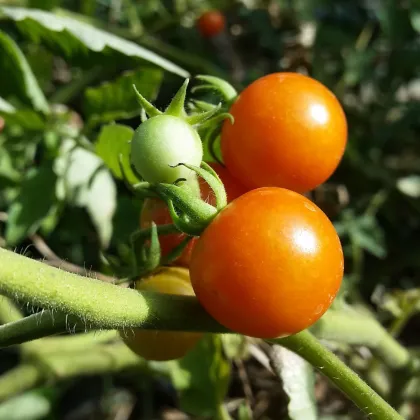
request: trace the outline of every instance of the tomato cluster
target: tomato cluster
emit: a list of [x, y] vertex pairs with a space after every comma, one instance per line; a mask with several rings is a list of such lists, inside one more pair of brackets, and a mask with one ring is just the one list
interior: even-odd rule
[[[159, 199], [150, 198], [145, 201], [140, 217], [140, 227], [145, 228], [150, 227], [153, 221], [157, 226], [171, 223], [172, 219], [167, 206], [165, 202]], [[216, 172], [221, 179], [224, 185], [227, 194], [228, 202], [232, 201], [247, 191], [222, 165], [215, 163], [210, 163], [210, 165]], [[180, 233], [178, 234], [169, 234], [160, 237], [161, 252], [163, 256], [168, 255], [170, 251], [180, 244], [187, 235]], [[196, 242], [197, 238], [192, 238], [181, 255], [176, 261], [177, 265], [188, 267], [190, 262], [192, 250]], [[202, 199], [211, 204], [215, 205], [215, 198], [213, 192], [207, 183], [200, 179], [199, 181], [200, 191]]]
[[[323, 211], [302, 194], [318, 186], [330, 177], [342, 158], [347, 140], [347, 122], [340, 104], [334, 95], [323, 85], [310, 77], [292, 73], [276, 73], [262, 77], [247, 87], [230, 106], [229, 112], [234, 120], [226, 119], [221, 128], [221, 150], [225, 165], [212, 163], [211, 168], [216, 172], [226, 191], [228, 204], [217, 213], [198, 238], [194, 236], [175, 264], [189, 274], [187, 281], [163, 273], [139, 282], [138, 289], [167, 293], [194, 294], [208, 313], [224, 326], [238, 333], [259, 338], [272, 338], [294, 334], [312, 325], [328, 310], [340, 287], [344, 270], [344, 258], [339, 238], [332, 224]], [[157, 359], [181, 357], [197, 342], [197, 334], [136, 331], [133, 338], [124, 338], [128, 345], [143, 357]], [[140, 227], [170, 224], [173, 219], [166, 202], [157, 198], [147, 198], [140, 217]], [[171, 159], [164, 153], [161, 162], [148, 162], [149, 178], [158, 178], [160, 182], [171, 182], [174, 175], [159, 168]], [[186, 235], [181, 228], [179, 234], [160, 236], [161, 254], [166, 255], [183, 241]], [[215, 206], [215, 196], [208, 183], [199, 179], [200, 199]], [[136, 133], [142, 134], [139, 144], [148, 136], [157, 144], [162, 130], [157, 121], [152, 125], [153, 118], [146, 122], [154, 128], [145, 136], [140, 127]], [[172, 340], [173, 353], [161, 355], [161, 341], [168, 337]], [[192, 159], [190, 151], [178, 148], [174, 162]], [[167, 134], [162, 143], [167, 143], [171, 136]], [[189, 134], [194, 144], [196, 136]]]

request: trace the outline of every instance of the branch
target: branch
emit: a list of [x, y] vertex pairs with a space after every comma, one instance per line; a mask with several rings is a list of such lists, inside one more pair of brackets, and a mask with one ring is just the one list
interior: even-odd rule
[[71, 329], [70, 325], [77, 325], [78, 320], [77, 318], [69, 317], [61, 313], [55, 314], [51, 311], [43, 311], [10, 323], [0, 326], [0, 348], [23, 343], [24, 346], [31, 344], [30, 348], [32, 349], [32, 343], [27, 343], [33, 340], [55, 334], [61, 333]]
[[294, 352], [303, 358], [327, 377], [344, 393], [366, 414], [372, 419], [385, 420], [404, 420], [401, 416], [384, 400], [372, 389], [352, 370], [347, 366], [337, 357], [320, 344], [314, 336], [306, 330], [295, 335], [280, 339], [270, 340], [271, 342], [279, 344]]
[[139, 292], [133, 289], [121, 288], [114, 285], [63, 271], [4, 249], [0, 249], [0, 293], [19, 301], [27, 302], [35, 306], [53, 310], [33, 315], [22, 320], [0, 327], [0, 347], [19, 343], [70, 329], [76, 330], [97, 329], [130, 329], [136, 327], [147, 329], [162, 329], [178, 331], [188, 331], [227, 332], [224, 328], [206, 313], [195, 297], [159, 294], [151, 292]]
[[[0, 248], [0, 292], [12, 298], [51, 310], [42, 312], [0, 327], [0, 346], [15, 344], [64, 330], [71, 326], [75, 329], [130, 329], [136, 327], [147, 329], [183, 331], [196, 331], [222, 333], [228, 331], [208, 315], [194, 297], [167, 295], [121, 288], [111, 284], [65, 272], [12, 252]], [[286, 347], [295, 352], [316, 367], [345, 393], [366, 413], [381, 420], [402, 418], [350, 369], [340, 359], [325, 348], [306, 330], [296, 335], [272, 341]], [[333, 330], [336, 337], [340, 334], [340, 329], [346, 331], [345, 326], [335, 322], [328, 323], [326, 318], [317, 329], [326, 335]], [[66, 366], [65, 375], [74, 371], [73, 357], [69, 365], [60, 362], [59, 366]], [[397, 348], [396, 353], [403, 353], [395, 340], [389, 337], [387, 346]], [[366, 323], [365, 318], [360, 318], [358, 334], [364, 329]], [[354, 323], [351, 338], [356, 342], [356, 327]], [[94, 357], [84, 369], [94, 362]], [[118, 367], [119, 360], [112, 362]], [[87, 360], [85, 351], [82, 360]], [[403, 356], [400, 361], [405, 362]]]

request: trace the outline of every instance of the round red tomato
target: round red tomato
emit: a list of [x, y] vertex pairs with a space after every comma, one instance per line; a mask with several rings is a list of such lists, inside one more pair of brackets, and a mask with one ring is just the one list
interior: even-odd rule
[[204, 37], [212, 37], [219, 34], [224, 30], [225, 26], [225, 17], [220, 11], [216, 10], [212, 10], [206, 12], [199, 18], [197, 23], [199, 31]]
[[268, 186], [282, 187], [303, 193], [316, 187], [328, 179], [336, 169], [343, 155], [347, 140], [347, 122], [343, 109], [334, 94], [319, 82], [309, 77], [295, 73], [275, 73], [263, 77], [249, 85], [240, 95], [229, 111], [234, 118], [234, 123], [227, 119], [223, 125], [221, 141], [223, 159], [229, 171], [250, 189]]
[[[120, 332], [121, 337], [127, 346], [134, 352], [140, 356], [148, 360], [163, 361], [177, 359], [182, 357], [194, 347], [202, 336], [200, 333], [148, 330], [138, 329], [131, 331]], [[161, 271], [149, 278], [136, 282], [136, 289], [144, 291], [150, 291], [168, 294], [186, 295], [193, 296], [194, 294], [190, 281], [188, 270], [180, 267], [163, 268]]]
[[197, 241], [192, 254], [190, 265], [191, 282], [197, 297], [203, 306], [218, 322], [237, 333], [260, 338], [272, 338], [294, 334], [310, 326], [321, 317], [330, 306], [338, 291], [343, 277], [343, 254], [339, 238], [332, 224], [324, 213], [308, 199], [298, 193], [275, 187], [268, 187], [250, 191], [237, 199], [220, 212]]
[[[158, 225], [171, 224], [172, 220], [166, 204], [161, 199], [146, 199], [140, 217], [140, 227], [145, 228], [150, 227], [152, 222]], [[208, 164], [214, 169], [221, 179], [224, 184], [229, 202], [235, 199], [247, 191], [236, 179], [232, 177], [228, 170], [221, 165], [216, 163]], [[178, 245], [179, 245], [186, 236], [182, 233], [176, 234], [164, 235], [160, 236], [160, 242], [162, 255], [167, 255]], [[196, 238], [192, 238], [184, 250], [182, 254], [176, 262], [180, 266], [189, 266], [192, 251]], [[215, 200], [214, 193], [206, 182], [200, 178], [200, 188], [202, 198], [210, 204], [215, 205]]]

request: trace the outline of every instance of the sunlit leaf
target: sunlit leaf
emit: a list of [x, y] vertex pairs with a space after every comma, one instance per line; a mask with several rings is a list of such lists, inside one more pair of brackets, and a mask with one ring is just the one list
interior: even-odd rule
[[115, 210], [117, 193], [115, 183], [113, 178], [101, 159], [94, 153], [84, 149], [76, 145], [73, 140], [68, 139], [63, 144], [60, 151], [60, 157], [55, 161], [54, 170], [58, 176], [57, 189], [57, 195], [60, 199], [71, 203], [74, 205], [86, 208], [98, 232], [103, 248], [107, 247], [112, 235], [112, 220]]
[[178, 66], [141, 46], [102, 30], [96, 28], [84, 22], [65, 16], [58, 16], [52, 13], [40, 10], [15, 7], [4, 7], [0, 9], [6, 16], [14, 20], [18, 23], [18, 27], [36, 41], [44, 41], [47, 45], [58, 49], [68, 57], [81, 54], [86, 56], [89, 52], [106, 54], [111, 53], [119, 53], [125, 56], [147, 61], [160, 67], [168, 71], [183, 77], [188, 77], [188, 72]]
[[25, 104], [32, 107], [36, 110], [48, 113], [49, 109], [48, 103], [24, 55], [14, 40], [5, 33], [0, 30], [0, 72], [3, 76], [0, 79], [0, 94], [6, 98], [11, 96], [15, 97]]
[[109, 122], [121, 119], [125, 119], [140, 115], [140, 109], [133, 90], [133, 83], [146, 99], [151, 100], [155, 99], [158, 92], [162, 80], [163, 74], [161, 70], [154, 68], [143, 68], [132, 72], [127, 72], [115, 80], [107, 82], [97, 87], [93, 87], [86, 89], [84, 106], [85, 112], [88, 122], [91, 126], [101, 123]]
[[304, 360], [299, 356], [287, 349], [277, 345], [275, 345], [272, 350], [274, 353], [274, 369], [282, 380], [283, 388], [289, 399], [288, 408], [289, 418], [293, 420], [317, 420], [317, 411], [316, 400], [314, 391], [315, 379], [313, 368]]
[[117, 178], [123, 179], [123, 177], [119, 162], [119, 156], [122, 155], [122, 164], [129, 181], [133, 183], [138, 182], [138, 180], [131, 170], [130, 161], [130, 142], [133, 136], [134, 131], [131, 127], [115, 124], [104, 126], [101, 131], [96, 142], [95, 147], [96, 152], [103, 160], [108, 167]]

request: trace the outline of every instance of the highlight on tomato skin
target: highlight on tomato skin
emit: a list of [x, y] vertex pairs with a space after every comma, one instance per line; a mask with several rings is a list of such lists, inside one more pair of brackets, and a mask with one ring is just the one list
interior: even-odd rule
[[307, 328], [317, 321], [329, 308], [341, 285], [344, 267], [343, 252], [339, 238], [331, 222], [323, 212], [307, 198], [293, 191], [274, 187], [265, 187], [247, 192], [223, 209], [198, 239], [192, 253], [190, 265], [191, 282], [198, 299], [208, 313], [224, 326], [240, 334], [261, 338], [272, 338], [294, 334]]
[[202, 36], [209, 38], [213, 37], [221, 33], [224, 29], [226, 24], [226, 20], [223, 14], [218, 10], [211, 10], [206, 12], [201, 15], [197, 22], [198, 29]]
[[[120, 335], [124, 342], [133, 352], [147, 360], [164, 361], [178, 359], [184, 356], [195, 347], [198, 342], [202, 337], [202, 333], [148, 330], [137, 329], [126, 331], [120, 331]], [[155, 274], [148, 278], [136, 282], [136, 289], [143, 291], [150, 291], [168, 294], [173, 294], [190, 296], [194, 296], [194, 292], [191, 285], [188, 270], [180, 267], [165, 267]]]
[[252, 83], [242, 91], [229, 110], [234, 119], [233, 124], [229, 119], [224, 122], [221, 135], [221, 146], [224, 162], [231, 173], [250, 189], [271, 186], [285, 188], [302, 193], [309, 191], [326, 181], [333, 173], [342, 159], [347, 141], [347, 120], [341, 105], [333, 93], [326, 87], [315, 79], [296, 73], [280, 72], [264, 76]]
[[[145, 228], [150, 227], [152, 222], [158, 225], [170, 224], [172, 221], [168, 208], [164, 201], [157, 199], [146, 199], [144, 203], [140, 216], [140, 228]], [[248, 190], [239, 183], [229, 172], [225, 167], [217, 163], [208, 163], [222, 180], [227, 194], [228, 202], [232, 201], [248, 191]], [[184, 233], [177, 234], [161, 235], [159, 239], [160, 241], [162, 255], [166, 256], [178, 245], [186, 238]], [[180, 257], [176, 260], [176, 264], [185, 267], [189, 266], [191, 255], [196, 239], [192, 237]], [[210, 204], [215, 205], [215, 197], [213, 192], [209, 186], [204, 180], [200, 178], [199, 182], [202, 199]]]

